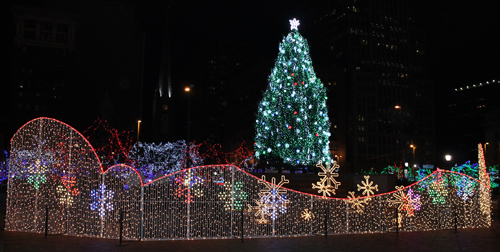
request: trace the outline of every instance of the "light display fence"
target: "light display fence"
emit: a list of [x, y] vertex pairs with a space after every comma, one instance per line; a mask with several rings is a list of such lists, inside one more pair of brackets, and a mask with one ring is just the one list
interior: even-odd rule
[[[298, 236], [328, 234], [374, 233], [380, 232], [430, 230], [461, 228], [489, 227], [491, 223], [491, 209], [489, 181], [486, 171], [479, 171], [479, 180], [459, 173], [441, 170], [436, 171], [421, 181], [389, 193], [361, 197], [353, 194], [349, 199], [324, 197], [299, 192], [283, 188], [288, 182], [285, 177], [274, 178], [270, 184], [232, 165], [209, 165], [184, 170], [144, 183], [144, 178], [134, 169], [125, 165], [115, 165], [104, 171], [92, 147], [82, 135], [66, 124], [49, 118], [39, 118], [27, 123], [13, 136], [8, 191], [6, 230], [44, 233], [46, 224], [49, 233], [108, 238], [118, 238], [120, 234], [120, 218], [123, 217], [123, 238], [128, 239], [146, 240], [218, 238], [249, 237]], [[481, 161], [483, 151], [479, 145]], [[484, 160], [480, 165], [484, 170]]]

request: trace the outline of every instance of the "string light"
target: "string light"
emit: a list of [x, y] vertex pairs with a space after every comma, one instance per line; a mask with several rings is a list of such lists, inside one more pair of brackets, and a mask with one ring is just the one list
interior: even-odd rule
[[[325, 231], [337, 234], [388, 232], [398, 224], [400, 231], [433, 230], [453, 227], [455, 215], [460, 228], [490, 227], [491, 223], [490, 181], [484, 166], [484, 157], [480, 156], [478, 179], [453, 171], [437, 170], [420, 181], [405, 187], [398, 187], [396, 191], [372, 195], [374, 185], [366, 178], [357, 190], [370, 196], [357, 197], [351, 191], [348, 198], [335, 198], [314, 195], [283, 188], [289, 181], [283, 177], [279, 183], [273, 178], [270, 184], [231, 164], [199, 166], [156, 177], [149, 181], [136, 169], [126, 164], [114, 165], [104, 170], [95, 151], [86, 138], [68, 125], [54, 119], [39, 118], [27, 123], [16, 132], [12, 139], [7, 197], [6, 230], [43, 233], [45, 226], [45, 206], [49, 208], [48, 232], [79, 236], [118, 238], [120, 210], [124, 216], [123, 239], [159, 240], [167, 239], [230, 238], [244, 232], [245, 237], [269, 237], [300, 236], [321, 234]], [[433, 204], [434, 197], [429, 193], [429, 187], [440, 184], [447, 185], [448, 194], [443, 194], [446, 204]], [[33, 172], [42, 171], [47, 181], [36, 188], [29, 181], [31, 168]], [[397, 219], [389, 207], [396, 207], [400, 213]], [[179, 196], [174, 193], [179, 188], [184, 189], [184, 194]], [[248, 206], [248, 211], [237, 212], [232, 210], [246, 210], [242, 206]], [[326, 225], [323, 214], [328, 210]], [[443, 210], [454, 207], [452, 212]], [[331, 186], [335, 185], [335, 181], [330, 181]], [[244, 219], [241, 227], [242, 215]]]

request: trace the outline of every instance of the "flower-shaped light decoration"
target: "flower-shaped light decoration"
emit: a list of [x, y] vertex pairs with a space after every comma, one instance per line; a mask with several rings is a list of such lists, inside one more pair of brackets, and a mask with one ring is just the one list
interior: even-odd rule
[[106, 211], [111, 211], [115, 208], [114, 207], [112, 200], [114, 196], [114, 191], [110, 190], [106, 190], [106, 186], [102, 183], [99, 187], [99, 190], [92, 190], [91, 193], [91, 197], [93, 201], [90, 206], [90, 209], [93, 211], [98, 210], [101, 218], [104, 218]]

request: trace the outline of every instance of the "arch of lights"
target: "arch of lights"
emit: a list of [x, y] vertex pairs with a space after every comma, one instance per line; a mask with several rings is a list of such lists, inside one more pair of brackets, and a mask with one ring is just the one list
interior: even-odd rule
[[175, 239], [222, 238], [240, 237], [242, 230], [245, 237], [302, 236], [322, 234], [326, 231], [330, 234], [370, 233], [389, 232], [397, 228], [401, 231], [412, 231], [446, 229], [455, 228], [468, 228], [487, 227], [491, 225], [491, 207], [489, 181], [485, 168], [481, 145], [479, 145], [479, 180], [462, 174], [439, 169], [422, 180], [407, 187], [399, 187], [394, 192], [357, 197], [341, 198], [321, 197], [280, 187], [289, 182], [283, 176], [279, 182], [266, 182], [232, 165], [214, 165], [194, 167], [161, 177], [147, 183], [134, 168], [124, 165], [115, 165], [104, 171], [94, 149], [82, 135], [69, 125], [50, 118], [38, 118], [27, 123], [13, 136], [8, 187], [6, 230], [41, 233], [45, 231], [46, 210], [48, 209], [48, 232], [71, 235], [110, 238], [119, 238], [119, 213], [123, 211], [123, 237], [127, 239], [148, 240]]

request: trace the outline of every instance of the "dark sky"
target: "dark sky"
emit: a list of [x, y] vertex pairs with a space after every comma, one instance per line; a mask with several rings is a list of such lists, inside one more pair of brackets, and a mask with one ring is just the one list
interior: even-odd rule
[[[459, 86], [476, 83], [498, 78], [500, 50], [497, 49], [497, 43], [495, 39], [500, 30], [500, 20], [499, 16], [500, 4], [496, 1], [468, 1], [464, 3], [426, 0], [410, 0], [410, 10], [417, 23], [423, 27], [426, 32], [427, 38], [430, 77], [435, 81], [438, 89]], [[214, 0], [216, 1], [172, 1], [168, 3], [172, 41], [172, 49], [175, 53], [185, 56], [178, 60], [186, 62], [172, 62], [173, 66], [188, 67], [193, 57], [200, 53], [196, 49], [197, 44], [209, 40], [227, 39], [237, 41], [248, 41], [256, 51], [272, 60], [276, 58], [278, 45], [284, 35], [289, 32], [288, 20], [294, 17], [301, 20], [302, 25], [298, 30], [308, 39], [306, 14], [309, 10], [308, 4], [300, 1], [264, 1], [260, 0], [243, 2]], [[162, 4], [149, 4], [143, 7], [148, 12], [147, 16], [151, 19], [151, 13], [158, 12]], [[267, 69], [273, 65], [265, 65]]]

